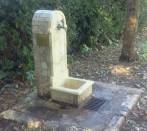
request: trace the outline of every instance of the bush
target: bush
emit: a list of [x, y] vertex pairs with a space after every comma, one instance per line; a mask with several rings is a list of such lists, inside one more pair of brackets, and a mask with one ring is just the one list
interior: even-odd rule
[[0, 46], [1, 44], [0, 52], [1, 56], [0, 63], [2, 70], [7, 71], [15, 71], [20, 72], [25, 71], [29, 69], [33, 68], [32, 59], [32, 54], [31, 27], [31, 20], [32, 15], [35, 10], [35, 8], [31, 5], [35, 4], [35, 0], [27, 0], [23, 1], [19, 0], [1, 0], [0, 3]]
[[24, 0], [1, 0], [0, 3], [0, 66], [3, 71], [8, 72], [13, 71], [18, 72], [24, 74], [29, 71], [32, 71], [33, 69], [32, 45], [31, 26], [32, 17], [34, 12], [39, 9], [59, 9], [63, 11], [65, 15], [67, 20], [68, 30], [68, 49], [69, 53], [74, 53], [82, 47], [87, 47], [87, 49], [93, 47], [100, 47], [103, 45], [109, 45], [114, 43], [119, 37], [122, 27], [123, 23], [124, 7], [122, 1], [110, 0], [78, 0]]
[[141, 30], [145, 27], [147, 26], [147, 1], [145, 0], [141, 0], [140, 14], [139, 21], [139, 30]]
[[79, 49], [79, 46], [88, 45], [86, 46], [92, 47], [96, 45], [99, 46], [112, 44], [118, 37], [121, 31], [122, 27], [124, 10], [122, 5], [121, 2], [117, 2], [114, 0], [108, 0], [110, 1], [104, 0], [95, 0], [91, 1], [87, 0], [61, 0], [62, 5], [61, 11], [62, 9], [65, 14], [67, 19], [69, 35], [68, 37], [70, 45], [69, 51], [70, 50], [75, 52], [75, 50]]

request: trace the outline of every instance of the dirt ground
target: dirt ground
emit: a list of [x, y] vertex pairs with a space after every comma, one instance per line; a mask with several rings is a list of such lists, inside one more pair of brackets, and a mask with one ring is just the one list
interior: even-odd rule
[[[118, 57], [120, 53], [121, 48], [119, 46], [112, 48], [113, 47], [108, 47], [101, 51], [95, 50], [94, 50], [90, 53], [88, 55], [84, 55], [78, 54], [76, 56], [70, 57], [69, 72], [71, 76], [88, 79], [98, 81], [103, 81], [103, 82], [116, 84], [116, 89], [118, 85], [124, 85], [128, 87], [135, 88], [139, 88], [144, 89], [144, 92], [140, 101], [138, 104], [131, 113], [128, 118], [126, 124], [121, 131], [147, 131], [147, 61], [140, 61], [132, 63], [121, 63], [118, 61]], [[3, 82], [1, 81], [0, 80], [0, 84], [4, 87], [0, 87], [0, 112], [9, 109], [16, 103], [22, 99], [33, 89], [28, 87], [29, 86], [22, 82], [15, 82], [14, 84], [1, 84]], [[15, 122], [0, 119], [0, 131], [27, 131], [29, 130], [25, 127], [28, 125], [19, 124]], [[147, 40], [147, 31], [144, 33], [140, 35], [142, 36], [139, 36], [138, 41], [143, 40], [141, 39]], [[142, 44], [138, 46], [141, 48]], [[140, 42], [137, 43], [140, 44]]]
[[118, 85], [124, 85], [128, 87], [135, 88], [140, 88], [145, 90], [145, 91], [138, 105], [137, 106], [130, 115], [125, 126], [123, 127], [122, 131], [147, 131], [147, 62], [136, 62], [127, 64], [125, 63], [119, 63], [118, 60], [118, 55], [120, 51], [120, 49], [119, 48], [115, 49], [108, 48], [98, 54], [97, 52], [93, 52], [93, 53], [85, 57], [81, 56], [76, 56], [75, 59], [76, 59], [70, 70], [72, 72], [70, 72], [72, 76], [77, 77], [89, 79], [97, 81], [103, 81], [103, 82], [116, 84], [116, 89]]

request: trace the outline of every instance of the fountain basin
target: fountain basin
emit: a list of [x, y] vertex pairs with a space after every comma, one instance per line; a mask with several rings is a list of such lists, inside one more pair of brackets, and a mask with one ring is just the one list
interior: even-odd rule
[[88, 80], [81, 79], [69, 77], [70, 78], [65, 79], [65, 80], [61, 86], [57, 87], [51, 87], [51, 98], [56, 101], [61, 102], [75, 106], [77, 106], [81, 105], [81, 104], [86, 102], [90, 97], [92, 93], [92, 88], [93, 82]]

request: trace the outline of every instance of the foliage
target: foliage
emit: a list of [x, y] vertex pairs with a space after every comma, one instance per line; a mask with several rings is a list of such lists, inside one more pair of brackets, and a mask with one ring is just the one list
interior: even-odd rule
[[81, 53], [84, 54], [89, 54], [92, 50], [93, 49], [89, 47], [85, 44], [83, 44], [81, 48]]
[[140, 4], [141, 3], [140, 11], [139, 24], [139, 30], [143, 30], [142, 29], [147, 26], [147, 0], [141, 0]]
[[90, 47], [96, 46], [107, 45], [108, 45], [114, 42], [118, 37], [121, 31], [123, 19], [124, 10], [121, 4], [121, 2], [117, 2], [114, 0], [108, 0], [110, 1], [104, 0], [98, 0], [100, 1], [95, 0], [91, 1], [87, 0], [88, 1], [82, 0], [62, 0], [62, 5], [63, 3], [62, 9], [66, 16], [67, 20], [69, 35], [68, 39], [69, 39], [70, 46], [69, 51], [73, 52], [83, 45], [85, 44]]
[[146, 40], [140, 48], [139, 52], [139, 56], [142, 61], [147, 61], [147, 42]]
[[31, 71], [27, 71], [26, 74], [26, 78], [30, 83], [30, 85], [33, 85], [34, 77], [34, 71], [30, 70]]
[[0, 66], [3, 71], [15, 71], [22, 72], [22, 73], [29, 69], [33, 68], [32, 60], [32, 56], [31, 27], [31, 19], [32, 15], [35, 10], [33, 6], [35, 6], [35, 0], [24, 0], [26, 1], [18, 0], [1, 0], [0, 3], [0, 51], [1, 57], [0, 62]]

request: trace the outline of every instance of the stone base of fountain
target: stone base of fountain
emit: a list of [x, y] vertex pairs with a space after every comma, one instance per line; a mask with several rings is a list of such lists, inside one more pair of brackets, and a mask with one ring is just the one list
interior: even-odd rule
[[113, 85], [109, 84], [105, 84], [100, 82], [95, 82], [93, 86], [93, 91], [91, 99], [86, 103], [84, 105], [77, 108], [71, 106], [67, 104], [59, 103], [61, 102], [56, 102], [51, 99], [47, 100], [40, 99], [37, 95], [37, 90], [36, 90], [28, 95], [24, 100], [19, 103], [10, 110], [5, 111], [0, 114], [1, 117], [7, 119], [25, 123], [29, 125], [30, 122], [33, 125], [34, 122], [35, 127], [31, 126], [30, 128], [35, 128], [37, 131], [37, 128], [42, 128], [42, 131], [46, 130], [49, 131], [85, 131], [119, 131], [119, 130], [125, 121], [128, 114], [133, 108], [137, 103], [141, 95], [142, 91], [142, 90], [131, 88], [120, 86]]

